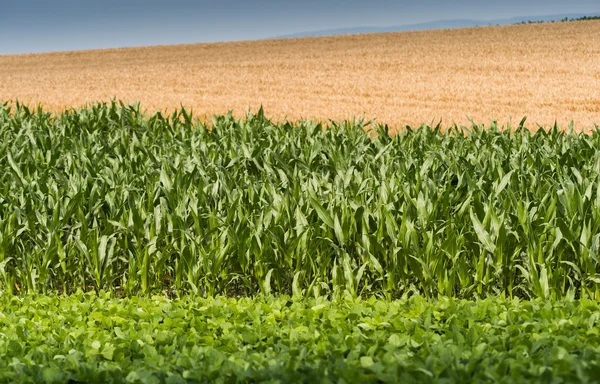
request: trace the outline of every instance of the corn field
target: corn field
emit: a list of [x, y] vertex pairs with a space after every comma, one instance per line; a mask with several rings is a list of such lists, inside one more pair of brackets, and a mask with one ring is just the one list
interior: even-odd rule
[[479, 298], [496, 296], [551, 299], [587, 297], [600, 300], [600, 128], [586, 135], [558, 129], [529, 131], [524, 120], [510, 131], [475, 125], [468, 127], [408, 127], [391, 136], [387, 127], [362, 120], [322, 123], [307, 121], [272, 123], [261, 110], [240, 120], [228, 115], [214, 117], [210, 123], [202, 123], [183, 108], [170, 115], [143, 113], [139, 106], [112, 102], [55, 114], [17, 104], [0, 103], [0, 290], [40, 293], [104, 290], [126, 295], [161, 293], [204, 296], [225, 295], [287, 294], [297, 297], [376, 296], [389, 299], [409, 296]]

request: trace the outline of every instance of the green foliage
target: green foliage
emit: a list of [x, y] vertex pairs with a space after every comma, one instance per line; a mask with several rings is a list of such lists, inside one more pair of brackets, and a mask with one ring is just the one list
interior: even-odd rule
[[160, 112], [146, 117], [138, 107], [112, 103], [52, 115], [20, 105], [0, 107], [0, 252], [0, 287], [8, 291], [46, 292], [105, 289], [123, 295], [161, 293], [207, 296], [224, 295], [286, 294], [305, 297], [376, 296], [390, 298], [419, 294], [428, 297], [449, 296], [464, 298], [495, 296], [529, 298], [600, 298], [598, 255], [600, 240], [600, 129], [586, 135], [554, 129], [531, 132], [520, 125], [513, 133], [492, 127], [453, 128], [443, 134], [438, 127], [407, 128], [397, 135], [389, 136], [386, 125], [370, 128], [363, 121], [332, 123], [327, 127], [311, 121], [273, 124], [260, 112], [238, 121], [230, 115], [216, 117], [208, 126], [198, 123], [183, 109], [166, 118]]
[[600, 15], [591, 15], [589, 16], [585, 16], [573, 18], [565, 17], [559, 20], [549, 20], [545, 21], [539, 20], [531, 21], [533, 20], [528, 20], [527, 22], [523, 21], [516, 24], [535, 24], [550, 23], [559, 21], [562, 22], [584, 21], [593, 20], [598, 20], [600, 19]]
[[93, 382], [132, 383], [232, 383], [236, 382], [327, 383], [378, 382], [382, 383], [477, 382], [501, 383], [532, 382], [550, 383], [595, 382], [600, 374], [600, 335], [598, 324], [600, 309], [598, 303], [587, 300], [553, 303], [541, 299], [530, 301], [491, 299], [474, 302], [455, 299], [427, 300], [421, 297], [398, 301], [352, 299], [349, 295], [332, 303], [322, 298], [294, 300], [289, 297], [225, 298], [167, 300], [164, 296], [115, 299], [111, 294], [80, 291], [67, 297], [0, 294], [0, 382], [40, 383]]

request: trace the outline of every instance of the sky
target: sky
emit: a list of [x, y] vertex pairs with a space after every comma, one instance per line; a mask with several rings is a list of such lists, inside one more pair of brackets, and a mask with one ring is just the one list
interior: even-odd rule
[[502, 1], [476, 0], [447, 1], [439, 0], [344, 0], [169, 0], [0, 0], [0, 54], [10, 54], [121, 47], [260, 39], [317, 30], [373, 26], [377, 27], [396, 26], [441, 20], [464, 19], [491, 20], [521, 16], [548, 15], [570, 13], [600, 14], [600, 0], [506, 0]]

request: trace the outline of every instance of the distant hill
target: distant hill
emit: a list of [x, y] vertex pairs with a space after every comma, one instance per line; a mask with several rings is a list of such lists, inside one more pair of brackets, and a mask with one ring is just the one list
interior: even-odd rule
[[379, 27], [373, 26], [369, 26], [309, 31], [278, 36], [275, 38], [289, 38], [323, 36], [354, 34], [393, 32], [455, 28], [460, 28], [482, 26], [501, 25], [516, 24], [526, 22], [540, 22], [561, 21], [567, 19], [594, 18], [600, 17], [600, 12], [598, 16], [587, 14], [561, 14], [538, 16], [523, 16], [504, 19], [484, 20], [461, 19], [449, 20], [441, 20], [422, 23], [394, 26]]

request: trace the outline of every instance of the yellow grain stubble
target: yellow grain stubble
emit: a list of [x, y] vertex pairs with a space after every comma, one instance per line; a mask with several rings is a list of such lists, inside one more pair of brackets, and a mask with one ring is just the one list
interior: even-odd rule
[[192, 108], [196, 116], [205, 117], [232, 109], [240, 117], [249, 109], [255, 110], [262, 104], [268, 116], [278, 120], [286, 118], [344, 119], [363, 114], [394, 127], [443, 120], [443, 125], [468, 124], [468, 117], [483, 124], [495, 119], [502, 125], [511, 121], [514, 125], [526, 114], [530, 127], [552, 125], [555, 120], [564, 128], [572, 119], [579, 130], [600, 124], [600, 21], [572, 22], [362, 35], [135, 48], [25, 55], [0, 56], [0, 100], [19, 100], [30, 105], [40, 103], [53, 110], [76, 107], [95, 101], [106, 101], [115, 98], [128, 102], [139, 101], [146, 110], [171, 111], [181, 105]]

